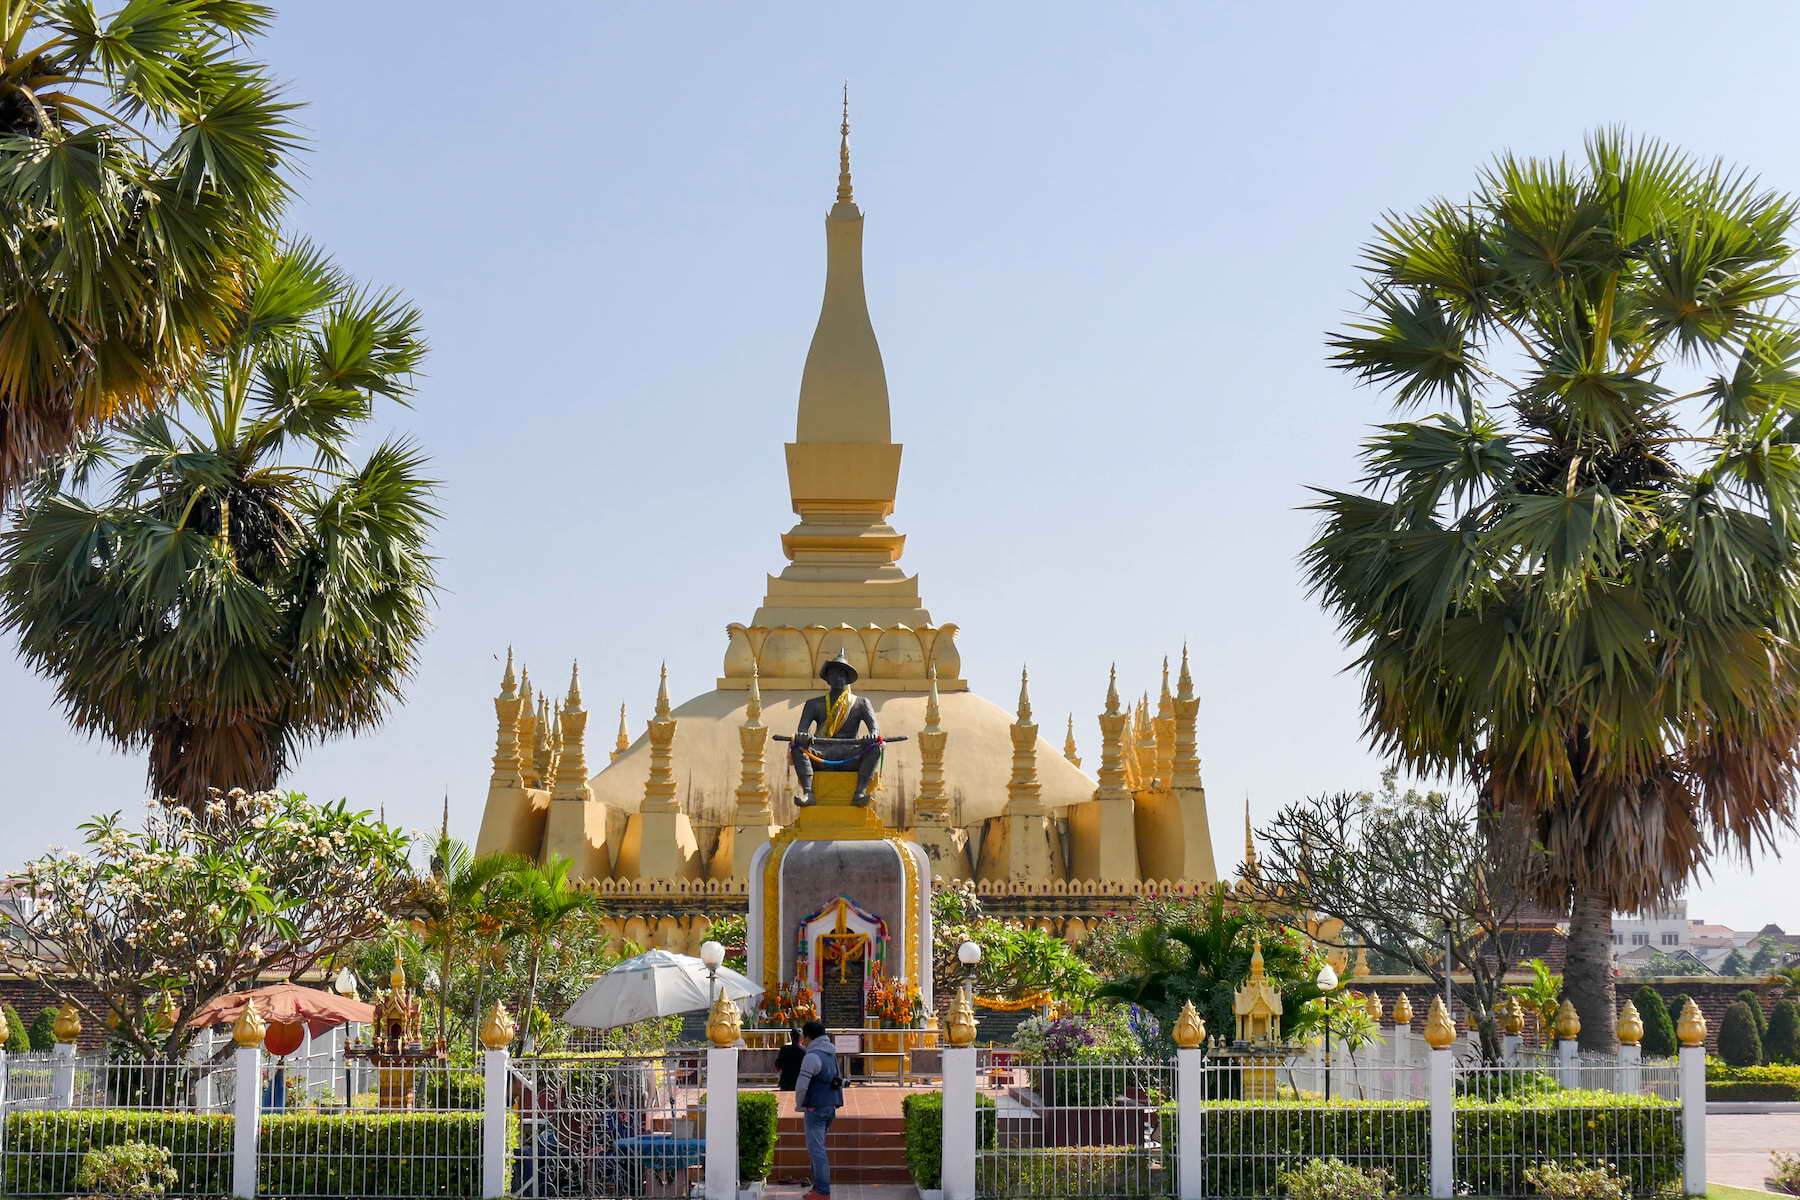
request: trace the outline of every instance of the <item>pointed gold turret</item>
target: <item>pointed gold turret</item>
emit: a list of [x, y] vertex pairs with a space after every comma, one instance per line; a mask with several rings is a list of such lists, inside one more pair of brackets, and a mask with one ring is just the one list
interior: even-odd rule
[[1133, 883], [1140, 877], [1133, 795], [1130, 787], [1127, 742], [1130, 718], [1120, 706], [1116, 665], [1110, 669], [1104, 711], [1097, 717], [1101, 733], [1101, 752], [1093, 803], [1071, 810], [1072, 868], [1078, 877], [1118, 883]]
[[947, 815], [947, 799], [944, 789], [943, 755], [948, 734], [940, 726], [941, 715], [936, 669], [934, 664], [928, 671], [928, 691], [924, 726], [919, 735], [921, 765], [915, 810], [920, 820], [942, 821]]
[[1195, 693], [1189, 662], [1188, 648], [1183, 644], [1177, 691], [1171, 702], [1174, 718], [1173, 756], [1171, 771], [1171, 786], [1177, 789], [1202, 789], [1196, 743], [1197, 739], [1196, 726], [1199, 701]]
[[518, 739], [518, 715], [521, 702], [516, 690], [513, 651], [509, 645], [500, 693], [494, 700], [497, 722], [497, 736], [490, 787], [515, 788], [524, 786]]
[[677, 785], [672, 770], [672, 745], [676, 727], [669, 701], [666, 663], [661, 667], [658, 692], [653, 717], [648, 726], [651, 745], [651, 761], [649, 774], [646, 780], [641, 812], [676, 812], [675, 796]]
[[538, 717], [535, 694], [532, 687], [528, 667], [522, 667], [520, 675], [519, 706], [517, 710], [516, 739], [521, 757], [521, 773], [524, 785], [528, 787], [548, 787], [548, 782], [535, 772], [532, 752], [536, 742], [538, 727]]
[[1036, 760], [1037, 725], [1033, 722], [1028, 690], [1028, 670], [1022, 670], [1017, 719], [1010, 728], [1013, 750], [1011, 775], [1008, 781], [1006, 811], [1010, 813], [1036, 813], [1041, 811], [1040, 792]]
[[627, 716], [627, 706], [622, 702], [619, 708], [619, 720], [615, 743], [609, 757], [609, 761], [615, 761], [629, 748], [631, 740], [628, 733]]
[[1075, 766], [1080, 768], [1081, 762], [1075, 737], [1073, 716], [1071, 712], [1067, 718], [1066, 730], [1063, 751], [1065, 759]]
[[1165, 655], [1162, 665], [1161, 682], [1155, 717], [1152, 724], [1156, 746], [1156, 770], [1157, 788], [1167, 791], [1172, 786], [1176, 728], [1174, 703], [1170, 688], [1170, 661]]
[[1102, 735], [1101, 763], [1098, 771], [1095, 799], [1105, 801], [1121, 801], [1128, 804], [1131, 800], [1124, 755], [1124, 740], [1129, 719], [1120, 708], [1115, 666], [1110, 670], [1105, 709], [1098, 719]]
[[738, 810], [737, 823], [744, 824], [759, 821], [766, 825], [771, 818], [766, 772], [766, 741], [769, 730], [761, 723], [762, 703], [758, 676], [753, 672], [746, 708], [746, 719], [739, 729], [741, 752], [740, 784], [736, 792]]
[[590, 795], [587, 764], [585, 756], [585, 733], [587, 714], [582, 704], [578, 663], [572, 667], [569, 687], [557, 719], [559, 734], [554, 779], [554, 797], [559, 800], [568, 799], [586, 800]]

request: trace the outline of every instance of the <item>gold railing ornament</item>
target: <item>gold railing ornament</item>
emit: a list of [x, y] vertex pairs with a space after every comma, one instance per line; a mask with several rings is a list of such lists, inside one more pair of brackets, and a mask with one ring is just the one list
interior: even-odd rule
[[1384, 1016], [1384, 1007], [1380, 995], [1371, 990], [1366, 997], [1366, 1008], [1371, 1019], [1378, 1027]]
[[1679, 1043], [1685, 1047], [1703, 1047], [1707, 1037], [1707, 1022], [1695, 1001], [1689, 996], [1678, 1019], [1676, 1031]]
[[959, 991], [949, 1010], [944, 1032], [947, 1043], [953, 1047], [965, 1047], [973, 1044], [976, 1034], [976, 1023], [974, 1011], [967, 988]]
[[1565, 997], [1558, 1009], [1554, 1024], [1554, 1032], [1559, 1040], [1575, 1040], [1579, 1035], [1581, 1028], [1580, 1018], [1571, 1001]]
[[726, 1047], [736, 1045], [741, 1039], [742, 1031], [740, 1010], [736, 1003], [726, 997], [722, 991], [714, 1001], [709, 1011], [706, 1027], [707, 1036], [715, 1046]]
[[1392, 1014], [1393, 1022], [1396, 1027], [1405, 1027], [1410, 1026], [1414, 1014], [1408, 993], [1401, 992], [1393, 1008]]
[[1171, 1032], [1172, 1039], [1177, 1047], [1184, 1050], [1198, 1049], [1203, 1045], [1206, 1034], [1206, 1026], [1190, 999], [1184, 1003]]
[[1509, 996], [1501, 1002], [1498, 1013], [1499, 1023], [1503, 1032], [1508, 1035], [1519, 1036], [1523, 1033], [1525, 1018], [1523, 1008], [1517, 996]]
[[516, 1036], [517, 1028], [514, 1020], [501, 1001], [496, 1000], [487, 1013], [479, 1031], [479, 1037], [484, 1047], [489, 1050], [503, 1050], [510, 1046]]
[[1644, 1032], [1644, 1025], [1640, 1014], [1632, 1001], [1628, 998], [1620, 1012], [1616, 1027], [1617, 1036], [1620, 1043], [1627, 1046], [1637, 1046], [1641, 1042]]
[[255, 1001], [250, 1000], [232, 1026], [233, 1042], [240, 1048], [257, 1048], [263, 1045], [267, 1030], [267, 1025]]
[[1435, 1050], [1447, 1049], [1454, 1041], [1456, 1036], [1455, 1029], [1443, 1000], [1442, 996], [1434, 996], [1425, 1023], [1423, 1035], [1428, 1046]]
[[78, 1041], [82, 1028], [79, 1012], [73, 1002], [67, 1002], [59, 1009], [52, 1025], [53, 1038], [57, 1044], [72, 1044]]

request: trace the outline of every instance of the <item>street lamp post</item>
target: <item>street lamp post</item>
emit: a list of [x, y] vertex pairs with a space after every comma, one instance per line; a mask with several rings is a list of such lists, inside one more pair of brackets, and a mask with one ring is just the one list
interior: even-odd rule
[[708, 940], [700, 946], [700, 959], [708, 971], [709, 979], [708, 998], [710, 1002], [717, 999], [717, 973], [724, 960], [725, 950], [722, 944], [714, 940]]
[[970, 977], [965, 979], [963, 986], [972, 999], [972, 971], [982, 960], [982, 951], [980, 945], [972, 940], [966, 940], [959, 945], [957, 953], [959, 962], [968, 970], [964, 973]]
[[1337, 974], [1328, 960], [1321, 967], [1315, 979], [1316, 986], [1321, 990], [1325, 1017], [1324, 1050], [1325, 1098], [1330, 1101], [1332, 1094], [1331, 1028], [1331, 996], [1339, 981]]

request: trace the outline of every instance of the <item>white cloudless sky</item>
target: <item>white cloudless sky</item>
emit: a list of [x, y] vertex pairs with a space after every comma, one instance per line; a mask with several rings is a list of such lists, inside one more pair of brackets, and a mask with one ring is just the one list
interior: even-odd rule
[[[1374, 786], [1381, 766], [1364, 746], [1347, 652], [1302, 585], [1295, 559], [1312, 529], [1305, 486], [1350, 483], [1358, 439], [1390, 410], [1324, 363], [1323, 336], [1352, 305], [1358, 249], [1379, 214], [1465, 191], [1494, 152], [1578, 153], [1585, 131], [1615, 123], [1753, 168], [1773, 187], [1800, 192], [1799, 9], [1785, 3], [1449, 6], [1439, 4], [758, 6], [536, 2], [508, 13], [462, 0], [291, 0], [260, 50], [299, 100], [313, 145], [292, 223], [358, 277], [416, 298], [434, 346], [415, 407], [384, 409], [378, 427], [415, 435], [442, 477], [441, 607], [409, 698], [379, 733], [310, 749], [286, 783], [321, 799], [345, 796], [415, 827], [433, 826], [446, 791], [455, 832], [473, 838], [484, 796], [500, 657], [512, 642], [540, 682], [560, 687], [579, 656], [594, 740], [607, 739], [622, 700], [640, 732], [665, 658], [678, 697], [706, 690], [720, 669], [726, 622], [750, 619], [789, 523], [782, 455], [823, 280], [823, 217], [835, 184], [838, 86], [850, 80], [857, 196], [867, 215], [866, 279], [905, 457], [896, 523], [935, 619], [959, 623], [966, 676], [1003, 704], [1027, 662], [1039, 721], [1058, 743], [1065, 712], [1091, 755], [1110, 661], [1129, 689], [1155, 688], [1159, 658], [1189, 642], [1201, 696], [1200, 746], [1221, 870], [1239, 861], [1244, 798], [1259, 819], [1308, 792]], [[0, 742], [9, 862], [74, 839], [81, 819], [143, 799], [143, 762], [74, 736], [9, 645], [0, 661]], [[1800, 925], [1800, 891], [1770, 883], [1800, 848], [1789, 838], [1786, 861], [1720, 862], [1691, 895], [1690, 914], [1739, 926]]]

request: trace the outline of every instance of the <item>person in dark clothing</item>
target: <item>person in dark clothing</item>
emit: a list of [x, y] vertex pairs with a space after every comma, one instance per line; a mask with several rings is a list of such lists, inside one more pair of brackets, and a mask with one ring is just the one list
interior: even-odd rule
[[776, 1061], [779, 1078], [778, 1091], [794, 1091], [806, 1050], [802, 1040], [801, 1030], [794, 1026], [790, 1031], [790, 1041], [779, 1050]]
[[842, 1078], [834, 1045], [822, 1022], [811, 1020], [802, 1028], [808, 1040], [806, 1052], [796, 1084], [796, 1107], [803, 1115], [803, 1128], [813, 1176], [812, 1189], [803, 1200], [823, 1200], [831, 1194], [829, 1166], [826, 1148], [827, 1132], [843, 1102]]

